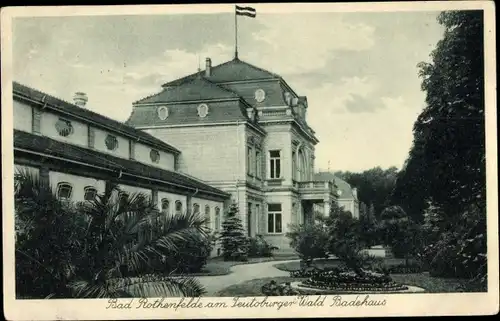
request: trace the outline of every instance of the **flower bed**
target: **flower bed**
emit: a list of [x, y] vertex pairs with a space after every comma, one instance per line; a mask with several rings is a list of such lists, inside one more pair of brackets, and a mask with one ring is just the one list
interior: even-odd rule
[[339, 266], [341, 267], [336, 267], [323, 269], [319, 269], [314, 267], [313, 268], [297, 270], [295, 271], [291, 271], [290, 274], [291, 277], [300, 278], [308, 277], [308, 278], [312, 277], [316, 277], [326, 273], [337, 273], [348, 272], [349, 270], [345, 267]]
[[351, 271], [341, 271], [341, 269], [333, 269], [326, 271], [312, 271], [308, 280], [302, 282], [301, 285], [308, 287], [320, 289], [341, 291], [350, 292], [363, 291], [386, 292], [407, 290], [409, 288], [393, 281], [390, 276], [370, 271], [363, 270], [361, 275]]

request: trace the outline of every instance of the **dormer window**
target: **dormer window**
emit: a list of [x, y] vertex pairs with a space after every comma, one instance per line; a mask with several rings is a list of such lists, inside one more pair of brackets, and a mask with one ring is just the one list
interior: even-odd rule
[[70, 121], [60, 118], [58, 118], [60, 119], [56, 122], [55, 127], [60, 136], [65, 137], [67, 137], [71, 135], [74, 131], [73, 127]]
[[106, 137], [105, 142], [105, 144], [108, 150], [116, 150], [118, 147], [118, 141], [116, 136], [108, 134]]
[[206, 104], [200, 104], [198, 107], [198, 113], [199, 117], [203, 118], [207, 116], [208, 114], [208, 105]]
[[264, 101], [265, 99], [265, 91], [262, 89], [257, 89], [255, 92], [255, 100], [260, 103]]
[[162, 106], [157, 109], [158, 118], [159, 116], [160, 120], [164, 120], [168, 118], [169, 114], [169, 111], [167, 107], [166, 106]]
[[158, 163], [160, 159], [160, 154], [158, 150], [152, 149], [150, 152], [150, 158], [153, 163]]

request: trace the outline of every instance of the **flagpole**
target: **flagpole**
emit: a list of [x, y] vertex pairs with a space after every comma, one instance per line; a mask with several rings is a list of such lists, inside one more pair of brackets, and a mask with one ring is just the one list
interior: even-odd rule
[[238, 28], [237, 21], [236, 6], [235, 8], [234, 16], [235, 18], [235, 59], [238, 59], [238, 43], [237, 32]]

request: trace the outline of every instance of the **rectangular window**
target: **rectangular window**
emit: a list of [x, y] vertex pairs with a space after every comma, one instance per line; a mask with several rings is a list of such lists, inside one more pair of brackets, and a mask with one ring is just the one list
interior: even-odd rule
[[268, 204], [268, 233], [282, 233], [282, 211], [281, 204]]
[[261, 152], [260, 150], [256, 150], [255, 155], [255, 173], [257, 178], [261, 178], [262, 177], [261, 172], [262, 168], [261, 161]]
[[269, 152], [270, 158], [270, 178], [273, 179], [277, 178], [281, 178], [281, 166], [280, 151], [278, 150], [273, 150]]
[[296, 153], [294, 150], [292, 153], [292, 179], [295, 180], [296, 180]]
[[255, 228], [256, 234], [259, 234], [260, 232], [260, 206], [261, 205], [257, 204], [255, 206]]

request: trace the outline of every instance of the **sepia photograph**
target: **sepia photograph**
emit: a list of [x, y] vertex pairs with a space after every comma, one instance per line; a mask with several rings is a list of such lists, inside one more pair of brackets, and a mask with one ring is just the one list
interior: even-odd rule
[[399, 3], [329, 4], [241, 4], [90, 7], [2, 8], [2, 73], [2, 166], [4, 263], [4, 297], [9, 296], [11, 319], [36, 318], [25, 306], [51, 306], [44, 318], [81, 319], [105, 311], [98, 318], [133, 318], [146, 310], [142, 317], [269, 317], [268, 310], [277, 316], [335, 316], [342, 309], [355, 309], [358, 317], [403, 310], [397, 302], [449, 300], [445, 314], [460, 313], [459, 295], [482, 295], [484, 314], [498, 312], [498, 239], [496, 89], [493, 3], [487, 1], [449, 2], [426, 3]]

